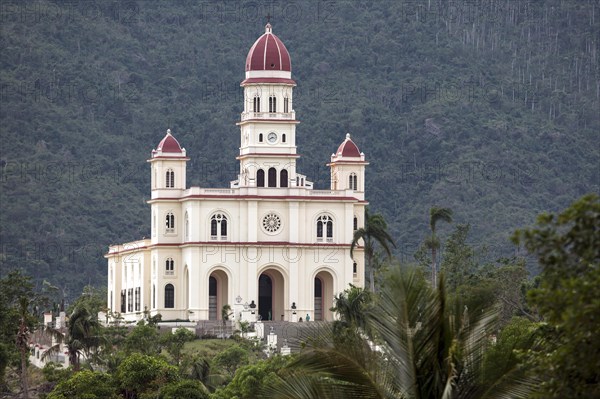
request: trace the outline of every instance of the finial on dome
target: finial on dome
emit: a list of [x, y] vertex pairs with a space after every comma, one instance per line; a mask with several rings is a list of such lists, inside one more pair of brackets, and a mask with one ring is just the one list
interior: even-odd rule
[[170, 135], [171, 135], [171, 129], [167, 129], [167, 134]]
[[270, 13], [266, 15], [267, 20], [267, 24], [265, 26], [265, 33], [272, 33], [272, 27], [270, 23], [271, 16]]
[[348, 133], [347, 132], [346, 137], [347, 140], [351, 139], [351, 137], [350, 133]]

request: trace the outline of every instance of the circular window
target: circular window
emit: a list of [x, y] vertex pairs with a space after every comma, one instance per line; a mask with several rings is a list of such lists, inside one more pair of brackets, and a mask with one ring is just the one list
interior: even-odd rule
[[262, 224], [265, 231], [269, 233], [275, 233], [279, 231], [282, 225], [282, 223], [281, 219], [277, 214], [273, 213], [270, 213], [264, 216]]

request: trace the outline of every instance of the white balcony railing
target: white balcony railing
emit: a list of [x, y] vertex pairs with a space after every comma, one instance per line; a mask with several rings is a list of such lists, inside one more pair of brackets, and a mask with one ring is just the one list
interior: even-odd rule
[[290, 112], [286, 113], [282, 112], [245, 112], [241, 114], [241, 120], [243, 121], [253, 119], [276, 119], [295, 120], [295, 112]]

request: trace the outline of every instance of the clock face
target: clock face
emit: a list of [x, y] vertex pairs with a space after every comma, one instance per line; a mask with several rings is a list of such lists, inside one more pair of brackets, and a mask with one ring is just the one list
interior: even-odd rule
[[271, 143], [275, 143], [277, 140], [277, 134], [273, 132], [272, 132], [268, 134], [267, 138], [270, 144]]

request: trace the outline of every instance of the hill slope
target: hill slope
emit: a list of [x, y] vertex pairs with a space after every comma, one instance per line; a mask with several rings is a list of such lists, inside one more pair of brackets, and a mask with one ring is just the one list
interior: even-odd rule
[[169, 127], [193, 158], [188, 165], [188, 185], [225, 186], [236, 177], [239, 131], [235, 124], [241, 110], [244, 59], [251, 44], [263, 31], [264, 15], [271, 14], [275, 33], [283, 40], [292, 55], [293, 75], [298, 84], [293, 105], [301, 122], [296, 133], [301, 158], [298, 170], [312, 178], [318, 187], [328, 187], [329, 174], [324, 164], [348, 131], [368, 158], [367, 189], [372, 208], [384, 214], [399, 245], [398, 254], [409, 259], [428, 229], [427, 211], [434, 204], [453, 208], [456, 221], [473, 223], [474, 243], [491, 247], [492, 256], [512, 254], [506, 237], [517, 227], [531, 223], [538, 212], [560, 210], [576, 197], [599, 189], [600, 6], [595, 0], [507, 2], [396, 2], [320, 1], [289, 3], [176, 2], [172, 4], [156, 1], [54, 3], [45, 1], [5, 3], [0, 43], [1, 120], [0, 275], [10, 268], [23, 267], [39, 279], [48, 279], [76, 296], [84, 283], [105, 284], [105, 262], [102, 256], [108, 244], [136, 239], [149, 234], [149, 170], [145, 160]]

